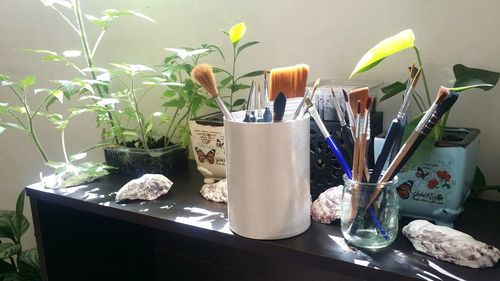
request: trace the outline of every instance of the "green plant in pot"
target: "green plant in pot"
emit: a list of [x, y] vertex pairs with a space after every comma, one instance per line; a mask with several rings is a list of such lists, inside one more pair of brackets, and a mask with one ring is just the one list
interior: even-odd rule
[[[130, 10], [106, 9], [100, 17], [83, 13], [80, 0], [66, 1], [56, 1], [42, 0], [44, 4], [56, 12], [74, 31], [80, 42], [81, 50], [72, 51], [76, 54], [72, 58], [61, 57], [57, 53], [43, 50], [34, 51], [45, 54], [44, 61], [61, 61], [76, 70], [80, 76], [62, 83], [64, 93], [69, 92], [68, 96], [77, 93], [84, 104], [72, 109], [72, 114], [90, 112], [96, 115], [96, 124], [102, 131], [102, 139], [96, 146], [104, 146], [106, 162], [118, 168], [118, 172], [134, 176], [139, 176], [145, 173], [161, 173], [168, 175], [187, 167], [187, 152], [183, 122], [186, 112], [197, 111], [190, 103], [177, 103], [165, 101], [173, 98], [167, 94], [167, 87], [183, 87], [183, 84], [169, 80], [168, 75], [159, 74], [151, 67], [140, 64], [105, 62], [97, 62], [95, 58], [103, 38], [117, 19], [126, 16], [133, 16], [154, 23], [152, 19], [140, 13]], [[150, 104], [158, 104], [157, 100], [177, 108], [174, 114], [163, 112], [163, 108], [147, 109], [143, 102], [149, 98], [155, 99]], [[91, 26], [96, 35], [94, 40], [92, 40], [89, 31]], [[84, 65], [77, 64], [80, 54], [84, 59]]]
[[[199, 170], [208, 180], [225, 178], [225, 165], [224, 134], [222, 114], [218, 113], [194, 118], [189, 122], [189, 127], [191, 134], [191, 141], [193, 152]], [[257, 70], [238, 74], [238, 63], [241, 59], [242, 54], [250, 47], [258, 44], [260, 42], [254, 41], [243, 42], [247, 27], [243, 21], [234, 25], [227, 31], [222, 31], [226, 36], [232, 48], [232, 54], [230, 70], [226, 70], [221, 67], [213, 67], [214, 73], [216, 74], [217, 86], [220, 96], [230, 111], [238, 110], [244, 108], [247, 102], [246, 97], [246, 92], [251, 86], [248, 82], [249, 79], [263, 74], [263, 70]], [[202, 94], [208, 98], [206, 104], [212, 108], [219, 108], [203, 89]], [[223, 52], [218, 49], [222, 58], [224, 58]], [[191, 79], [187, 78], [190, 83], [194, 83]]]
[[24, 189], [17, 198], [15, 210], [0, 210], [0, 280], [8, 280], [17, 281], [26, 280], [33, 281], [42, 280], [40, 270], [37, 249], [22, 250], [21, 236], [29, 229], [29, 223], [27, 219], [23, 214], [25, 195]]
[[[65, 93], [61, 89], [60, 84], [54, 89], [48, 89], [44, 88], [32, 89], [36, 82], [35, 76], [28, 76], [18, 81], [16, 81], [4, 75], [0, 75], [0, 86], [5, 89], [17, 100], [17, 104], [11, 104], [4, 102], [0, 102], [0, 114], [3, 118], [0, 122], [0, 134], [7, 129], [9, 129], [19, 132], [27, 136], [32, 142], [40, 156], [44, 164], [54, 169], [54, 175], [43, 178], [44, 184], [49, 187], [66, 187], [89, 182], [109, 173], [105, 170], [110, 167], [101, 163], [97, 163], [90, 161], [82, 162], [87, 153], [84, 151], [71, 155], [68, 154], [67, 148], [65, 142], [65, 129], [68, 127], [70, 119], [79, 113], [63, 115], [58, 113], [51, 113], [44, 110], [56, 100], [63, 102]], [[40, 139], [39, 134], [38, 120], [43, 118], [51, 122], [60, 133], [60, 139], [61, 147], [64, 157], [64, 161], [54, 161], [54, 156], [47, 153], [44, 145]], [[42, 97], [42, 101], [37, 103], [32, 101], [36, 95]]]
[[[461, 206], [468, 193], [476, 170], [481, 173], [476, 167], [479, 130], [462, 128], [454, 129], [448, 129], [446, 125], [450, 111], [448, 111], [433, 129], [407, 163], [403, 172], [398, 173], [399, 183], [398, 191], [401, 199], [402, 214], [412, 216], [429, 218], [443, 224], [450, 224], [453, 220], [462, 210]], [[423, 87], [418, 87], [412, 94], [413, 103], [422, 112], [414, 119], [409, 121], [405, 129], [403, 140], [407, 138], [414, 129], [433, 100], [428, 85], [419, 49], [415, 45], [415, 36], [412, 30], [405, 30], [380, 42], [367, 52], [360, 60], [353, 71], [350, 77], [372, 69], [386, 58], [407, 49], [413, 49], [416, 56], [417, 65], [420, 69]], [[453, 66], [455, 81], [450, 89], [456, 92], [477, 88], [487, 91], [494, 87], [498, 81], [500, 73], [465, 66], [461, 64], [457, 64]], [[401, 96], [406, 92], [407, 82], [396, 82], [382, 88], [383, 95], [379, 101]]]

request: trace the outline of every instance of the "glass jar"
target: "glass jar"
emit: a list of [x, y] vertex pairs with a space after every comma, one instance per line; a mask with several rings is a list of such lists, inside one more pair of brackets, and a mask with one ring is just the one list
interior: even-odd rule
[[[399, 208], [399, 204], [395, 186], [397, 180], [397, 176], [394, 180], [382, 184], [361, 182], [350, 180], [344, 174], [344, 186], [341, 207], [341, 230], [345, 239], [351, 244], [358, 247], [375, 249], [387, 246], [395, 240], [398, 230]], [[373, 203], [369, 204], [372, 199]]]

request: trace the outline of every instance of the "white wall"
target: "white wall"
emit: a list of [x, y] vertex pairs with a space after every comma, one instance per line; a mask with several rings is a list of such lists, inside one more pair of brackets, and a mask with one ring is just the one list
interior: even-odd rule
[[[377, 42], [404, 29], [412, 28], [416, 35], [416, 43], [421, 51], [427, 76], [433, 93], [441, 85], [448, 85], [452, 77], [451, 68], [454, 63], [500, 71], [500, 16], [500, 2], [495, 0], [426, 0], [346, 1], [308, 0], [280, 1], [181, 0], [82, 1], [83, 10], [96, 16], [104, 8], [125, 8], [137, 10], [157, 20], [157, 25], [135, 18], [126, 18], [118, 21], [109, 31], [96, 58], [97, 62], [121, 62], [151, 64], [159, 63], [165, 54], [164, 47], [196, 46], [204, 42], [218, 44], [230, 55], [230, 45], [218, 28], [227, 29], [236, 22], [245, 21], [248, 27], [246, 39], [263, 42], [242, 57], [241, 68], [247, 71], [256, 69], [290, 65], [303, 62], [311, 66], [311, 79], [346, 79], [361, 55]], [[37, 0], [2, 0], [0, 15], [0, 72], [16, 79], [32, 73], [38, 77], [39, 87], [48, 86], [48, 79], [69, 79], [77, 74], [62, 65], [39, 62], [39, 56], [21, 51], [24, 47], [54, 50], [59, 52], [80, 47], [73, 31], [50, 9], [46, 8]], [[500, 86], [489, 92], [471, 91], [461, 96], [450, 117], [449, 125], [476, 127], [482, 130], [479, 164], [490, 184], [500, 184], [500, 154], [496, 142], [500, 137]], [[26, 137], [15, 132], [0, 134], [0, 209], [13, 209], [18, 192], [27, 184], [38, 181], [41, 161], [34, 148]], [[387, 81], [404, 80], [404, 67], [414, 60], [413, 52], [407, 51], [383, 62], [374, 70], [359, 76], [360, 79]], [[95, 129], [92, 117], [81, 117], [69, 130], [67, 140], [70, 150], [77, 151], [96, 142], [100, 133]], [[40, 123], [40, 135], [49, 152], [60, 158], [59, 139], [49, 124]], [[379, 110], [385, 110], [386, 123], [396, 111], [395, 104], [388, 103], [379, 105]], [[1, 88], [1, 100], [15, 101]], [[25, 240], [28, 246], [35, 245], [31, 232]], [[103, 157], [97, 153], [92, 158], [99, 160]], [[95, 30], [88, 27], [95, 40]], [[31, 214], [28, 208], [25, 215]]]

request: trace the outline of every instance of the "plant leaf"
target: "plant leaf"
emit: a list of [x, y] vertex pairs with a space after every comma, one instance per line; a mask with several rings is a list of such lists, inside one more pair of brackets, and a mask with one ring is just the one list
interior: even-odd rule
[[22, 224], [24, 216], [23, 214], [25, 197], [25, 190], [23, 190], [19, 195], [17, 200], [16, 203], [15, 220], [16, 232], [18, 236], [16, 237], [17, 241], [21, 241], [21, 235], [23, 234], [22, 229]]
[[53, 96], [62, 104], [63, 102], [64, 96], [64, 92], [62, 90], [58, 89], [54, 90], [51, 94]]
[[21, 245], [19, 244], [7, 243], [3, 243], [1, 244], [0, 245], [0, 260], [3, 259], [11, 257], [21, 252]]
[[70, 58], [79, 57], [81, 55], [81, 51], [79, 50], [68, 50], [63, 52], [63, 56], [68, 57], [66, 58]]
[[36, 83], [36, 77], [34, 76], [27, 76], [18, 82], [18, 85], [24, 90], [25, 90]]
[[236, 79], [236, 81], [242, 78], [254, 77], [256, 76], [263, 75], [263, 70], [259, 70], [251, 72], [250, 72], [243, 75]]
[[381, 102], [390, 98], [406, 90], [406, 84], [398, 81], [387, 86], [382, 88], [381, 90], [384, 94], [380, 101]]
[[453, 70], [456, 80], [453, 88], [464, 88], [461, 90], [478, 87], [486, 91], [494, 87], [498, 82], [500, 76], [500, 72], [494, 72], [486, 70], [474, 68], [471, 68], [461, 64], [457, 64], [453, 66]]
[[87, 155], [87, 153], [79, 153], [77, 154], [71, 155], [69, 158], [70, 162], [77, 161], [82, 159], [86, 157]]
[[357, 64], [351, 74], [349, 78], [351, 78], [356, 74], [361, 73], [368, 70], [373, 67], [379, 63], [385, 58], [389, 56], [414, 46], [414, 42], [415, 38], [413, 31], [411, 29], [407, 29], [393, 36], [387, 38], [378, 43], [367, 52], [363, 56]]
[[19, 273], [23, 280], [38, 281], [42, 280], [40, 272], [39, 259], [37, 249], [30, 249], [20, 253], [17, 258], [18, 265], [19, 269]]
[[449, 90], [457, 92], [465, 91], [466, 90], [476, 88], [480, 88], [486, 91], [494, 87], [494, 85], [490, 84], [475, 84], [473, 85], [465, 86], [461, 87], [457, 87], [449, 88]]
[[19, 130], [26, 133], [27, 132], [26, 129], [25, 129], [21, 126], [17, 124], [8, 122], [0, 122], [0, 126], [5, 127], [6, 127]]
[[173, 48], [165, 48], [164, 50], [168, 51], [173, 52], [181, 59], [183, 59], [191, 57], [197, 55], [202, 54], [210, 50], [207, 48], [191, 50]]
[[246, 102], [246, 100], [244, 99], [237, 99], [237, 100], [233, 102], [233, 107], [239, 106], [245, 104]]
[[235, 46], [236, 46], [239, 41], [243, 38], [246, 32], [246, 26], [244, 22], [240, 22], [240, 23], [233, 25], [230, 29], [228, 33], [230, 40], [234, 47]]
[[256, 44], [257, 44], [261, 43], [257, 41], [250, 41], [252, 42], [248, 42], [244, 44], [239, 47], [238, 48], [236, 55], [237, 56], [238, 56], [240, 52], [249, 47]]

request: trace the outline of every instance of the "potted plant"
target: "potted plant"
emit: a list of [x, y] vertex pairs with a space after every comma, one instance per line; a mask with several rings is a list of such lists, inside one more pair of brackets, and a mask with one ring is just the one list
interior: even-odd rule
[[[55, 173], [52, 176], [43, 178], [44, 184], [49, 187], [66, 187], [80, 184], [92, 181], [104, 175], [108, 174], [107, 170], [108, 166], [101, 163], [97, 163], [90, 161], [84, 162], [80, 161], [85, 158], [87, 154], [84, 150], [76, 154], [70, 155], [67, 150], [65, 142], [65, 130], [69, 124], [70, 119], [74, 117], [77, 113], [64, 116], [58, 113], [50, 113], [43, 110], [55, 100], [62, 102], [64, 94], [60, 88], [52, 89], [32, 89], [36, 82], [35, 76], [28, 76], [18, 81], [14, 81], [5, 75], [0, 75], [0, 85], [4, 88], [8, 88], [9, 92], [17, 98], [19, 104], [11, 104], [0, 102], [0, 116], [3, 116], [4, 120], [0, 120], [0, 134], [7, 129], [15, 130], [29, 137], [41, 157], [44, 164], [53, 168]], [[43, 144], [39, 139], [37, 127], [37, 122], [39, 118], [44, 118], [51, 122], [60, 132], [60, 140], [64, 161], [54, 161], [52, 157], [46, 151]], [[31, 92], [35, 95], [45, 95], [41, 102], [35, 105], [31, 101]]]
[[[401, 214], [416, 217], [428, 218], [442, 224], [450, 225], [462, 210], [462, 204], [469, 193], [476, 168], [479, 130], [464, 128], [447, 128], [446, 125], [450, 111], [448, 111], [430, 133], [406, 165], [403, 171], [398, 174], [399, 182], [398, 192], [400, 196]], [[415, 37], [412, 30], [405, 30], [380, 42], [367, 52], [358, 63], [352, 73], [351, 77], [374, 67], [387, 57], [407, 49], [413, 49], [421, 72], [424, 96], [420, 90], [413, 92], [413, 102], [422, 113], [409, 122], [405, 130], [405, 138], [413, 131], [418, 122], [432, 102], [430, 93], [419, 50], [414, 43]], [[488, 90], [494, 87], [498, 81], [500, 73], [465, 66], [457, 63], [453, 68], [455, 80], [452, 90], [458, 92], [474, 88]], [[383, 101], [404, 92], [407, 84], [403, 82], [395, 82], [381, 89], [384, 94], [379, 101]]]
[[[189, 127], [191, 134], [191, 141], [193, 152], [199, 171], [203, 174], [205, 178], [221, 179], [225, 178], [225, 157], [224, 142], [225, 144], [222, 114], [216, 113], [194, 118], [189, 122]], [[246, 26], [243, 21], [232, 26], [227, 32], [223, 31], [231, 43], [232, 47], [232, 57], [231, 72], [219, 67], [214, 67], [214, 71], [217, 75], [218, 87], [222, 99], [226, 104], [230, 111], [232, 111], [242, 108], [246, 105], [246, 98], [236, 96], [241, 91], [252, 87], [242, 81], [246, 79], [264, 74], [262, 70], [253, 71], [239, 75], [237, 73], [237, 65], [238, 59], [244, 50], [260, 42], [253, 41], [242, 43], [242, 40], [246, 32]], [[214, 108], [218, 108], [211, 98], [206, 101], [209, 106]], [[192, 79], [188, 77], [182, 83], [193, 83]], [[223, 52], [217, 49], [222, 57], [224, 58]]]
[[[142, 64], [110, 63], [108, 68], [102, 63], [98, 65], [94, 59], [102, 39], [114, 21], [124, 16], [134, 16], [152, 22], [156, 22], [148, 17], [135, 11], [110, 9], [105, 10], [100, 17], [86, 15], [86, 19], [100, 31], [95, 42], [90, 42], [85, 26], [83, 15], [79, 0], [69, 1], [53, 1], [45, 0], [44, 3], [59, 14], [65, 22], [70, 25], [80, 40], [82, 51], [74, 51], [72, 58], [62, 57], [53, 52], [39, 50], [35, 52], [47, 54], [44, 60], [63, 61], [78, 71], [82, 76], [62, 83], [63, 92], [79, 93], [81, 100], [89, 101], [86, 105], [72, 109], [72, 113], [92, 112], [96, 115], [97, 126], [102, 129], [102, 139], [97, 146], [104, 146], [106, 163], [117, 168], [117, 172], [138, 177], [145, 173], [160, 173], [169, 175], [187, 167], [187, 156], [188, 130], [186, 124], [189, 117], [195, 115], [204, 101], [204, 96], [187, 94], [196, 86], [173, 79], [174, 74], [164, 69], [160, 72], [151, 67]], [[154, 94], [163, 105], [157, 112], [145, 112], [140, 101]], [[197, 58], [214, 50], [210, 45], [209, 48], [189, 53]], [[86, 65], [80, 66], [70, 59], [82, 55]], [[189, 70], [187, 64], [177, 63], [178, 71]], [[70, 15], [65, 13], [75, 15], [72, 21]]]

